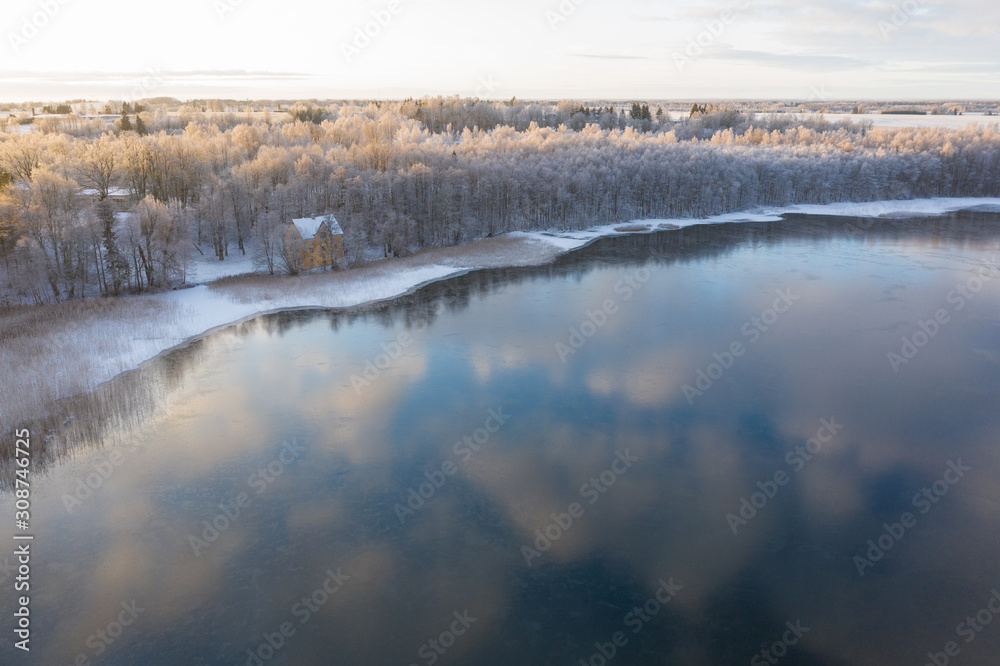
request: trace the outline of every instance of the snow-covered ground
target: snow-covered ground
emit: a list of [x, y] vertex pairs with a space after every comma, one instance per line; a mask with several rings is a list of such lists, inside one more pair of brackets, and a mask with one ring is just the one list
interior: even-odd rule
[[[854, 122], [872, 122], [875, 127], [895, 128], [916, 127], [927, 127], [949, 129], [963, 129], [970, 125], [987, 125], [1000, 123], [1000, 116], [986, 116], [981, 114], [955, 115], [859, 114], [837, 114], [831, 113], [822, 115], [827, 121], [838, 121], [846, 118]], [[820, 114], [804, 114], [797, 113], [788, 115], [796, 118], [807, 119], [816, 119]]]
[[[782, 113], [777, 115], [798, 120], [818, 120], [822, 118], [831, 122], [847, 119], [853, 122], [871, 122], [876, 127], [895, 128], [918, 127], [934, 127], [948, 129], [963, 129], [970, 125], [988, 125], [1000, 123], [1000, 116], [988, 116], [981, 114], [969, 114], [956, 116], [950, 115], [862, 114], [838, 113], [799, 113]], [[671, 120], [682, 120], [690, 116], [688, 112], [670, 112]], [[756, 114], [757, 118], [762, 119], [772, 115], [767, 113]]]
[[[249, 318], [262, 312], [313, 307], [346, 307], [396, 297], [426, 283], [447, 278], [489, 265], [510, 264], [506, 262], [484, 262], [480, 257], [463, 262], [460, 247], [457, 256], [446, 264], [416, 265], [395, 270], [392, 261], [383, 265], [383, 269], [357, 280], [350, 280], [350, 273], [330, 275], [348, 277], [327, 283], [317, 282], [298, 290], [286, 290], [278, 296], [268, 296], [266, 300], [236, 301], [224, 292], [204, 285], [151, 297], [180, 307], [183, 313], [183, 325], [164, 338], [144, 341], [146, 349], [137, 355], [149, 358], [206, 331]], [[783, 213], [791, 213], [879, 217], [938, 215], [957, 210], [986, 205], [1000, 207], [1000, 198], [938, 198], [911, 200], [793, 206], [732, 213], [700, 219], [688, 218], [640, 220], [630, 223], [599, 226], [587, 230], [559, 232], [545, 231], [512, 233], [507, 236], [529, 242], [543, 242], [553, 247], [560, 253], [576, 249], [603, 237], [641, 232], [638, 228], [645, 226], [647, 232], [705, 224], [758, 221], [777, 221]], [[233, 265], [231, 272], [219, 270], [216, 275], [243, 273], [252, 271], [252, 262]], [[209, 272], [199, 269], [198, 275], [205, 277]]]
[[150, 351], [155, 350], [149, 357], [210, 330], [265, 313], [291, 309], [348, 307], [387, 299], [407, 293], [421, 285], [463, 273], [475, 267], [461, 268], [439, 265], [427, 265], [393, 273], [388, 271], [364, 280], [319, 283], [296, 290], [286, 290], [280, 295], [245, 302], [241, 299], [234, 299], [223, 290], [203, 285], [159, 295], [168, 305], [179, 307], [184, 323], [169, 336], [158, 341], [150, 341]]
[[771, 214], [798, 213], [802, 214], [871, 217], [934, 216], [965, 209], [1000, 206], [1000, 198], [954, 197], [950, 198], [933, 198], [896, 201], [855, 202], [845, 202], [821, 205], [817, 204], [809, 204], [795, 205], [773, 210]]
[[[258, 283], [223, 287], [203, 285], [165, 293], [135, 297], [121, 313], [128, 321], [109, 321], [99, 316], [67, 322], [61, 330], [45, 332], [52, 340], [39, 340], [41, 350], [29, 361], [40, 384], [27, 386], [18, 399], [23, 412], [43, 406], [47, 401], [87, 390], [170, 349], [215, 329], [269, 312], [291, 309], [347, 307], [397, 297], [429, 282], [445, 279], [479, 268], [537, 264], [545, 263], [561, 253], [582, 247], [602, 237], [716, 223], [778, 220], [783, 213], [886, 217], [940, 215], [951, 211], [986, 206], [1000, 211], [1000, 198], [944, 198], [915, 200], [792, 206], [727, 214], [703, 219], [655, 219], [595, 227], [587, 230], [559, 232], [548, 231], [511, 233], [503, 237], [474, 241], [459, 247], [427, 250], [410, 259], [389, 261], [353, 271], [324, 273], [284, 281], [261, 276]], [[200, 280], [234, 272], [241, 273], [253, 265], [245, 260], [213, 273], [199, 266], [194, 273]], [[38, 414], [16, 413], [18, 405], [12, 405], [10, 416], [29, 418]], [[52, 383], [56, 376], [68, 378], [62, 383]]]
[[186, 276], [186, 283], [194, 285], [203, 284], [225, 277], [255, 272], [254, 260], [251, 254], [244, 256], [234, 251], [223, 261], [219, 261], [216, 256], [207, 254], [203, 255], [196, 253], [188, 265]]

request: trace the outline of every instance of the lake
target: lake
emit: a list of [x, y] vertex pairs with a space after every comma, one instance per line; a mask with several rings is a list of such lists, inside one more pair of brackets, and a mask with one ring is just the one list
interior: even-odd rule
[[[545, 267], [474, 272], [384, 304], [344, 312], [312, 311], [271, 315], [210, 335], [107, 387], [125, 400], [142, 384], [156, 402], [106, 427], [94, 405], [76, 415], [103, 436], [68, 447], [36, 470], [32, 491], [31, 653], [12, 649], [13, 570], [3, 568], [3, 664], [360, 664], [944, 664], [995, 664], [1000, 645], [1000, 519], [1000, 213], [970, 211], [908, 221], [787, 215], [782, 222], [711, 225], [600, 240]], [[0, 504], [4, 516], [14, 516], [14, 497], [5, 489]]]

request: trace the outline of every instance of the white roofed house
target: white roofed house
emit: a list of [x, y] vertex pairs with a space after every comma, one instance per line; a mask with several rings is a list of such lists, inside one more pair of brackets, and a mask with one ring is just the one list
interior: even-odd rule
[[[117, 211], [125, 211], [132, 207], [133, 198], [130, 192], [127, 188], [113, 186], [108, 188], [107, 199]], [[80, 190], [80, 195], [88, 199], [91, 203], [96, 204], [100, 199], [100, 194], [99, 190], [92, 188]]]
[[292, 219], [285, 231], [285, 252], [291, 268], [295, 270], [311, 270], [317, 268], [332, 267], [343, 260], [343, 232], [334, 215], [324, 215], [319, 217]]

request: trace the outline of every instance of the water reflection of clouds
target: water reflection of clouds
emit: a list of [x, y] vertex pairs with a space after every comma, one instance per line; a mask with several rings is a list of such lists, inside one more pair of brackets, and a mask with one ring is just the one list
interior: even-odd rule
[[[941, 345], [942, 359], [933, 359], [920, 371], [915, 385], [894, 400], [890, 392], [901, 388], [889, 375], [884, 353], [891, 347], [893, 325], [914, 312], [891, 308], [842, 288], [858, 286], [854, 280], [835, 280], [850, 268], [850, 256], [835, 259], [834, 272], [821, 281], [798, 285], [802, 298], [797, 320], [784, 331], [777, 327], [769, 344], [756, 347], [757, 359], [748, 362], [751, 376], [726, 389], [723, 382], [713, 400], [726, 404], [761, 372], [760, 380], [778, 383], [783, 403], [758, 400], [771, 409], [783, 442], [803, 442], [814, 432], [819, 417], [834, 414], [851, 425], [847, 432], [829, 445], [799, 477], [783, 499], [799, 503], [793, 510], [775, 506], [757, 518], [752, 528], [766, 537], [783, 521], [809, 521], [811, 531], [843, 532], [846, 523], [869, 509], [873, 492], [903, 464], [928, 483], [953, 444], [931, 434], [952, 432], [961, 443], [959, 450], [985, 450], [996, 442], [975, 443], [965, 436], [968, 424], [982, 422], [984, 404], [969, 405], [966, 396], [946, 379], [963, 363], [964, 345]], [[756, 551], [772, 547], [749, 536], [733, 544], [731, 534], [710, 528], [706, 534], [696, 534], [699, 525], [725, 526], [719, 518], [732, 507], [717, 506], [707, 511], [703, 505], [685, 508], [686, 541], [698, 543], [685, 558], [684, 543], [674, 543], [659, 533], [658, 546], [642, 550], [659, 554], [651, 558], [650, 577], [660, 572], [664, 560], [674, 561], [709, 598], [719, 588], [712, 581], [727, 581]], [[669, 391], [629, 390], [649, 377], [663, 385], [663, 367], [694, 371], [691, 359], [706, 359], [726, 336], [709, 330], [710, 341], [684, 347], [669, 339], [667, 353], [660, 350], [630, 368], [587, 363], [596, 356], [606, 363], [613, 353], [587, 354], [598, 344], [579, 353], [574, 360], [587, 368], [583, 383], [594, 395], [609, 400], [624, 399], [638, 407], [666, 407], [678, 400]], [[483, 480], [497, 504], [509, 507], [522, 528], [544, 525], [547, 513], [573, 495], [566, 487], [555, 495], [537, 490], [545, 485], [528, 462], [509, 461], [486, 463], [496, 474]], [[681, 478], [717, 479], [716, 488], [700, 487], [697, 497], [733, 497], [732, 488], [753, 489], [752, 465], [746, 462], [747, 447], [722, 431], [698, 441], [697, 451], [712, 451], [710, 470], [683, 469]], [[568, 536], [550, 552], [555, 559], [585, 557], [588, 546], [598, 550], [614, 541], [613, 534], [641, 534], [650, 523], [629, 523], [629, 514], [610, 512], [614, 519], [601, 526], [598, 512], [590, 515], [576, 537]], [[949, 537], [927, 520], [922, 530], [938, 546], [921, 551], [942, 577], [960, 574], [960, 566], [949, 566]], [[814, 615], [844, 627], [839, 615], [863, 612], [847, 599], [830, 611], [820, 603], [813, 604]], [[817, 546], [799, 545], [806, 552], [815, 552], [824, 571], [831, 560], [850, 561], [843, 551], [834, 554]], [[756, 302], [761, 308], [769, 306], [771, 295], [767, 292], [734, 295], [743, 308]], [[851, 343], [864, 334], [855, 328], [858, 320], [872, 323], [862, 354], [850, 354]], [[626, 311], [615, 321], [624, 327], [649, 321], [650, 308], [638, 306], [634, 323]], [[935, 293], [945, 294], [954, 275], [944, 274], [924, 287]], [[952, 510], [965, 521], [980, 513], [957, 499]], [[802, 340], [817, 341], [814, 353], [788, 355], [789, 345], [802, 347]], [[988, 462], [982, 476], [988, 484], [1000, 475], [996, 460]], [[853, 584], [854, 569], [845, 566], [844, 573], [832, 576], [846, 586]], [[623, 502], [632, 512], [645, 505], [637, 496]], [[567, 323], [582, 310], [563, 306]], [[890, 259], [879, 270], [890, 276], [896, 262]], [[882, 650], [872, 642], [855, 647], [858, 651]], [[868, 611], [868, 622], [878, 623], [880, 611]], [[851, 541], [860, 547], [878, 532]], [[775, 457], [769, 471], [785, 466], [780, 457]], [[982, 430], [997, 433], [995, 417]], [[613, 510], [618, 499], [609, 494], [606, 507]], [[994, 294], [982, 299], [979, 305], [988, 309]], [[739, 461], [735, 469], [725, 469], [725, 461]], [[553, 359], [540, 354], [539, 361], [553, 365]], [[616, 490], [627, 497], [629, 483]], [[995, 536], [980, 539], [996, 547]], [[841, 646], [851, 633], [847, 631], [838, 638]], [[962, 491], [976, 494], [971, 482]], [[992, 525], [997, 521], [991, 516], [981, 524]], [[916, 643], [918, 634], [908, 630], [909, 637]], [[870, 595], [871, 600], [883, 598], [882, 592]], [[989, 508], [996, 499], [979, 502]], [[981, 489], [994, 498], [996, 490]], [[924, 408], [914, 411], [914, 400]], [[937, 421], [929, 432], [928, 421]], [[941, 390], [927, 390], [936, 383]]]
[[[182, 657], [208, 645], [231, 661], [286, 617], [295, 600], [315, 589], [327, 567], [340, 566], [351, 579], [285, 649], [288, 663], [309, 663], [334, 656], [361, 662], [418, 661], [417, 647], [447, 628], [452, 612], [468, 609], [480, 622], [447, 653], [450, 663], [495, 663], [527, 640], [552, 650], [551, 637], [573, 637], [582, 658], [603, 634], [575, 633], [573, 617], [548, 617], [544, 632], [530, 632], [511, 609], [552, 602], [530, 596], [540, 577], [553, 577], [564, 591], [575, 581], [559, 578], [583, 565], [614, 572], [647, 596], [669, 575], [685, 585], [660, 623], [639, 638], [694, 663], [745, 661], [784, 621], [798, 617], [816, 628], [804, 645], [822, 663], [909, 663], [944, 640], [995, 578], [1000, 521], [998, 425], [995, 366], [975, 360], [975, 328], [957, 321], [898, 378], [884, 361], [903, 319], [924, 315], [924, 302], [905, 289], [903, 304], [879, 302], [879, 291], [899, 263], [891, 256], [872, 265], [880, 246], [842, 245], [834, 256], [815, 256], [806, 242], [671, 264], [564, 365], [553, 347], [634, 265], [607, 266], [511, 284], [440, 319], [359, 395], [349, 378], [404, 328], [401, 319], [341, 321], [333, 336], [324, 315], [253, 327], [243, 346], [218, 351], [217, 362], [188, 372], [183, 393], [158, 423], [139, 464], [126, 467], [58, 534], [49, 534], [52, 552], [75, 553], [43, 569], [52, 589], [73, 590], [74, 605], [58, 614], [55, 594], [39, 598], [49, 616], [60, 618], [51, 654], [70, 655], [119, 602], [141, 597], [150, 609], [137, 630], [147, 645], [136, 654]], [[739, 335], [740, 324], [766, 307], [804, 256], [815, 279], [795, 284], [802, 300], [692, 408], [681, 393], [682, 385]], [[186, 537], [278, 452], [278, 442], [294, 433], [309, 445], [299, 465], [288, 469], [202, 557], [193, 557]], [[961, 456], [975, 469], [861, 582], [850, 558], [911, 504], [912, 495], [939, 477], [948, 458]], [[403, 526], [391, 509], [412, 485], [450, 456], [451, 443], [482, 423], [486, 409], [509, 398], [513, 418]], [[846, 427], [734, 537], [724, 517], [785, 463], [785, 452], [815, 434], [820, 418], [833, 416]], [[518, 549], [574, 501], [586, 512], [540, 559], [529, 571]], [[609, 466], [616, 451], [628, 448], [640, 460], [591, 506], [581, 499], [580, 485]], [[1000, 291], [993, 289], [970, 306], [970, 315], [995, 313]], [[955, 276], [940, 270], [925, 289], [932, 303]], [[984, 633], [974, 647], [988, 655], [1000, 638]], [[979, 394], [955, 382], [978, 374]], [[864, 280], [851, 274], [858, 264], [873, 266]]]
[[[819, 639], [835, 655], [852, 636], [863, 637], [853, 650], [893, 660], [873, 636], [865, 639], [858, 622], [843, 619], [863, 615], [870, 626], [884, 625], [883, 611], [862, 609], [842, 591], [856, 584], [848, 553], [824, 547], [822, 532], [857, 534], [847, 543], [861, 547], [872, 535], [847, 525], [868, 508], [874, 487], [904, 463], [930, 474], [940, 465], [940, 443], [886, 416], [912, 417], [912, 405], [886, 399], [889, 380], [877, 376], [884, 359], [884, 347], [859, 356], [819, 344], [812, 354], [788, 355], [789, 346], [808, 339], [825, 343], [852, 337], [857, 319], [888, 328], [906, 313], [878, 306], [821, 280], [799, 285], [802, 306], [785, 332], [777, 326], [768, 343], [757, 346], [738, 376], [760, 372], [763, 380], [777, 383], [785, 404], [759, 400], [771, 411], [782, 443], [802, 442], [814, 433], [819, 417], [836, 413], [852, 427], [829, 446], [736, 541], [722, 519], [741, 493], [751, 493], [755, 481], [785, 464], [779, 455], [762, 467], [747, 458], [747, 447], [726, 427], [694, 427], [685, 437], [690, 456], [672, 470], [658, 470], [651, 483], [639, 471], [623, 480], [545, 555], [565, 564], [608, 550], [627, 558], [652, 587], [666, 565], [690, 586], [677, 605], [692, 613], [706, 612], [748, 566], [764, 576], [770, 567], [753, 563], [769, 552], [773, 560], [793, 547], [793, 571], [774, 571], [773, 586], [761, 591], [777, 616], [807, 612], [832, 629], [836, 640]], [[587, 370], [583, 384], [602, 400], [623, 400], [636, 408], [668, 408], [679, 399], [677, 376], [690, 377], [700, 361], [732, 339], [733, 334], [701, 325], [694, 312], [685, 312], [686, 298], [662, 298], [657, 302], [636, 303], [613, 320], [616, 327], [648, 326], [656, 307], [665, 308], [706, 336], [696, 342], [667, 339], [667, 349], [635, 350], [619, 355], [594, 340], [577, 357]], [[562, 451], [561, 443], [572, 441], [574, 465], [542, 465], [529, 453], [491, 451], [465, 475], [485, 489], [495, 506], [504, 508], [525, 539], [576, 498], [577, 482], [599, 468], [611, 445], [597, 446], [598, 455], [587, 455], [586, 435], [562, 421], [534, 413], [530, 421], [542, 432], [548, 451]], [[939, 546], [921, 551], [946, 579], [949, 539], [926, 520], [924, 536]], [[755, 284], [756, 290], [729, 294], [745, 317], [771, 305], [773, 295]], [[556, 316], [573, 325], [590, 299], [562, 304]], [[720, 385], [713, 401], [725, 404], [748, 383], [745, 376], [734, 386]], [[908, 596], [903, 585], [873, 590], [863, 597], [873, 603], [890, 595]], [[941, 402], [938, 394], [930, 398], [939, 414], [963, 414], [960, 405]], [[557, 358], [544, 346], [537, 348], [534, 364], [556, 366]], [[919, 633], [905, 630], [905, 621], [888, 622], [916, 645]], [[499, 337], [517, 339], [519, 329], [510, 325]], [[641, 357], [630, 365], [614, 364], [615, 357]], [[995, 464], [983, 477], [998, 478]], [[934, 368], [933, 375], [948, 370], [945, 365]], [[969, 516], [965, 506], [954, 515]], [[665, 369], [681, 370], [672, 378]], [[868, 381], [844, 382], [854, 376]], [[878, 343], [892, 336], [875, 336]], [[830, 313], [846, 313], [839, 320]]]

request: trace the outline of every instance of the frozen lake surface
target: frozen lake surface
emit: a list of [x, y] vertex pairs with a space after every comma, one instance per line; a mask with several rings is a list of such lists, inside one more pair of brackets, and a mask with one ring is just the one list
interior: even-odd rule
[[[910, 220], [786, 215], [784, 220], [700, 225], [654, 234], [603, 238], [544, 267], [484, 270], [436, 283], [395, 301], [357, 310], [296, 312], [265, 316], [207, 337], [112, 383], [99, 399], [112, 402], [144, 385], [156, 399], [114, 427], [104, 444], [82, 443], [35, 470], [33, 489], [32, 653], [15, 653], [8, 639], [0, 645], [1, 663], [72, 664], [82, 656], [94, 664], [602, 664], [694, 664], [876, 664], [923, 664], [954, 641], [964, 664], [987, 664], [1000, 652], [1000, 630], [959, 624], [989, 605], [1000, 571], [1000, 214], [979, 211]], [[83, 401], [77, 416], [99, 430], [106, 408]], [[7, 576], [1, 607], [9, 627], [15, 597]], [[0, 511], [13, 516], [14, 497], [3, 490]]]

